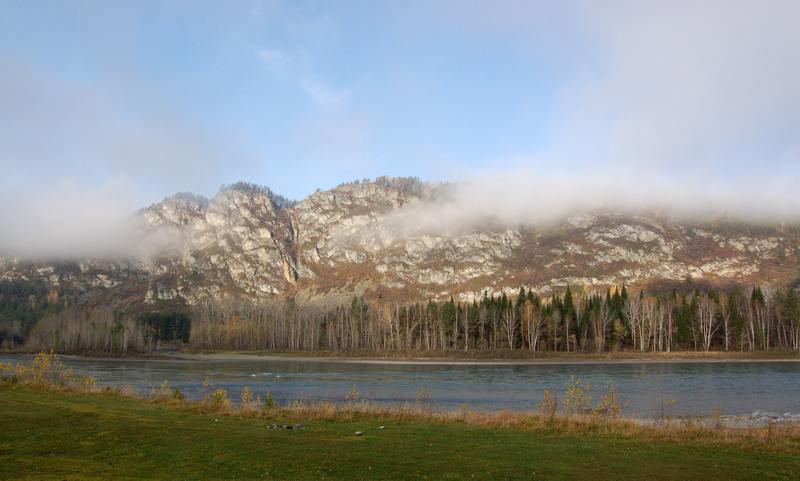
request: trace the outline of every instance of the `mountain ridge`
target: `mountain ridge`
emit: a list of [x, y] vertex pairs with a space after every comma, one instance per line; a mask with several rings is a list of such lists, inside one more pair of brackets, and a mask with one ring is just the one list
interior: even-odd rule
[[300, 201], [292, 201], [263, 186], [246, 183], [226, 185], [211, 199], [180, 192], [137, 212], [139, 238], [133, 241], [142, 244], [155, 240], [158, 248], [143, 258], [85, 259], [58, 263], [26, 260], [10, 257], [0, 258], [0, 279], [40, 280], [56, 291], [70, 290], [84, 298], [123, 303], [183, 302], [193, 304], [212, 298], [238, 297], [256, 300], [279, 295], [306, 301], [340, 300], [357, 295], [398, 299], [472, 299], [487, 294], [510, 294], [524, 287], [545, 295], [570, 285], [599, 290], [619, 284], [644, 287], [691, 281], [723, 285], [732, 283], [786, 285], [797, 280], [800, 238], [795, 227], [723, 221], [679, 221], [663, 215], [604, 211], [577, 213], [549, 225], [505, 226], [478, 219], [481, 229], [472, 225], [454, 233], [415, 229], [413, 216], [400, 226], [394, 225], [399, 213], [417, 212], [448, 198], [447, 185], [422, 182], [414, 178], [380, 177], [374, 180], [346, 183], [329, 190], [319, 190]]

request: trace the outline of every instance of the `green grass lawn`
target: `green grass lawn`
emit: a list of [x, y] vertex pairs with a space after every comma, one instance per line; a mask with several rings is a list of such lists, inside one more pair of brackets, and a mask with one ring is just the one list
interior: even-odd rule
[[[0, 387], [0, 479], [28, 480], [141, 479], [187, 480], [310, 479], [382, 479], [391, 480], [414, 479], [445, 480], [449, 479], [660, 480], [735, 480], [800, 479], [800, 453], [701, 441], [682, 443], [642, 436], [624, 436], [620, 434], [586, 434], [477, 427], [464, 425], [390, 421], [373, 418], [343, 422], [312, 421], [302, 430], [268, 430], [268, 425], [281, 420], [204, 414], [111, 395], [55, 393], [19, 387]], [[365, 433], [360, 438], [353, 433], [359, 430]]]

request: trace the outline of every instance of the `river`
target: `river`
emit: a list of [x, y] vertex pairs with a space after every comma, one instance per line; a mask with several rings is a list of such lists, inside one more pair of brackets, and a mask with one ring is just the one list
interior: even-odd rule
[[[341, 402], [355, 387], [362, 399], [378, 403], [415, 403], [420, 397], [434, 409], [456, 409], [466, 404], [470, 410], [494, 411], [503, 409], [536, 410], [545, 389], [557, 392], [561, 400], [565, 386], [575, 377], [588, 384], [595, 400], [613, 383], [623, 404], [623, 414], [641, 417], [657, 417], [663, 414], [682, 416], [709, 416], [718, 407], [722, 414], [746, 414], [758, 409], [769, 411], [800, 413], [800, 361], [768, 362], [632, 362], [513, 364], [477, 364], [433, 363], [413, 364], [344, 362], [332, 360], [249, 358], [149, 359], [106, 359], [63, 356], [65, 364], [77, 373], [94, 375], [100, 385], [131, 386], [143, 395], [166, 380], [172, 388], [179, 388], [189, 399], [201, 396], [203, 379], [208, 379], [213, 386], [226, 388], [235, 401], [245, 385], [260, 396], [269, 391], [278, 403], [286, 403], [293, 400]], [[32, 356], [2, 355], [1, 363], [29, 362]]]

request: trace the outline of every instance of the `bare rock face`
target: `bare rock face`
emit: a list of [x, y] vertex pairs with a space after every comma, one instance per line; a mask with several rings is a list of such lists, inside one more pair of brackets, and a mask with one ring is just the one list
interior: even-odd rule
[[229, 295], [254, 299], [303, 293], [307, 298], [354, 292], [404, 299], [446, 298], [453, 295], [465, 301], [489, 293], [515, 293], [521, 285], [544, 293], [569, 284], [598, 289], [617, 284], [640, 285], [699, 278], [715, 283], [786, 283], [795, 280], [798, 262], [798, 235], [778, 227], [758, 227], [720, 223], [681, 223], [661, 217], [598, 213], [575, 215], [549, 227], [482, 228], [444, 234], [433, 231], [397, 231], [391, 221], [396, 213], [430, 200], [427, 184], [405, 184], [385, 180], [348, 184], [326, 191], [319, 191], [294, 204], [261, 187], [243, 184], [223, 189], [210, 200], [188, 194], [179, 194], [140, 211], [142, 238], [164, 238], [157, 252], [138, 260], [88, 260], [66, 264], [36, 263], [13, 258], [0, 258], [0, 279], [38, 279], [56, 288], [67, 285], [82, 292], [103, 291], [149, 302], [179, 300], [194, 303], [204, 299]]
[[221, 191], [200, 211], [195, 211], [195, 204], [176, 203], [169, 200], [146, 209], [142, 215], [153, 225], [164, 225], [176, 218], [180, 220], [171, 224], [178, 251], [159, 258], [150, 269], [156, 274], [153, 287], [148, 294], [152, 298], [161, 299], [165, 290], [169, 296], [180, 296], [192, 302], [205, 297], [217, 297], [227, 294], [256, 298], [280, 293], [297, 281], [297, 274], [294, 226], [288, 211], [275, 203], [265, 192], [257, 190], [226, 189]]

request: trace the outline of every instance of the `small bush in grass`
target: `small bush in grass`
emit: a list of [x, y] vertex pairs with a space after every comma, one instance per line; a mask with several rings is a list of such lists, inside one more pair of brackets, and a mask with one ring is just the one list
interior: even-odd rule
[[15, 368], [15, 374], [21, 383], [39, 385], [58, 386], [62, 387], [76, 379], [71, 369], [67, 369], [57, 354], [52, 351], [49, 353], [42, 352], [38, 353], [29, 367], [18, 363]]
[[426, 404], [430, 399], [431, 395], [430, 390], [426, 386], [422, 386], [418, 391], [416, 396], [416, 400], [417, 404], [422, 405]]
[[227, 391], [223, 388], [216, 388], [210, 393], [209, 398], [209, 403], [213, 409], [227, 409], [231, 407], [231, 402], [228, 396]]
[[672, 413], [671, 409], [676, 403], [675, 399], [670, 398], [662, 399], [659, 408], [658, 419], [662, 422], [669, 422], [672, 418]]
[[172, 398], [177, 401], [181, 401], [185, 400], [185, 397], [181, 390], [177, 388], [174, 388], [172, 394]]
[[208, 377], [207, 377], [202, 381], [201, 398], [205, 400], [206, 400], [209, 395], [210, 395], [211, 389], [211, 385], [210, 381]]
[[241, 396], [241, 403], [244, 404], [248, 404], [252, 402], [253, 401], [253, 397], [252, 392], [248, 386], [246, 386], [242, 389]]
[[599, 404], [592, 409], [592, 414], [611, 417], [617, 417], [620, 415], [622, 408], [620, 404], [615, 386], [613, 383], [609, 383], [605, 394], [601, 398]]
[[549, 390], [545, 389], [543, 394], [543, 398], [539, 406], [539, 410], [542, 416], [552, 419], [556, 416], [557, 411], [558, 403], [557, 397]]
[[275, 401], [271, 393], [267, 391], [264, 401], [263, 405], [265, 409], [273, 409], [275, 406]]
[[355, 385], [353, 385], [350, 392], [346, 395], [344, 396], [344, 400], [349, 402], [354, 403], [360, 400], [361, 400], [361, 398], [360, 393]]
[[151, 388], [149, 396], [151, 399], [158, 400], [166, 400], [172, 398], [172, 392], [169, 385], [168, 381], [164, 380], [160, 386]]
[[79, 377], [79, 381], [80, 387], [84, 390], [88, 391], [92, 391], [96, 390], [96, 386], [97, 382], [96, 377], [89, 375], [84, 375]]
[[567, 385], [565, 392], [565, 397], [562, 403], [562, 408], [565, 415], [569, 416], [573, 414], [583, 414], [592, 412], [592, 398], [590, 394], [590, 385], [587, 383], [582, 383], [579, 378], [573, 377], [571, 381]]
[[239, 409], [243, 411], [247, 411], [254, 412], [260, 409], [262, 403], [260, 397], [254, 396], [253, 393], [249, 387], [245, 386], [241, 393], [241, 401], [239, 405]]
[[119, 395], [124, 397], [131, 398], [136, 398], [140, 397], [132, 385], [128, 384], [118, 389], [117, 391]]
[[712, 414], [713, 421], [714, 427], [718, 431], [722, 429], [723, 425], [722, 424], [722, 415], [720, 407], [717, 405], [715, 405]]

